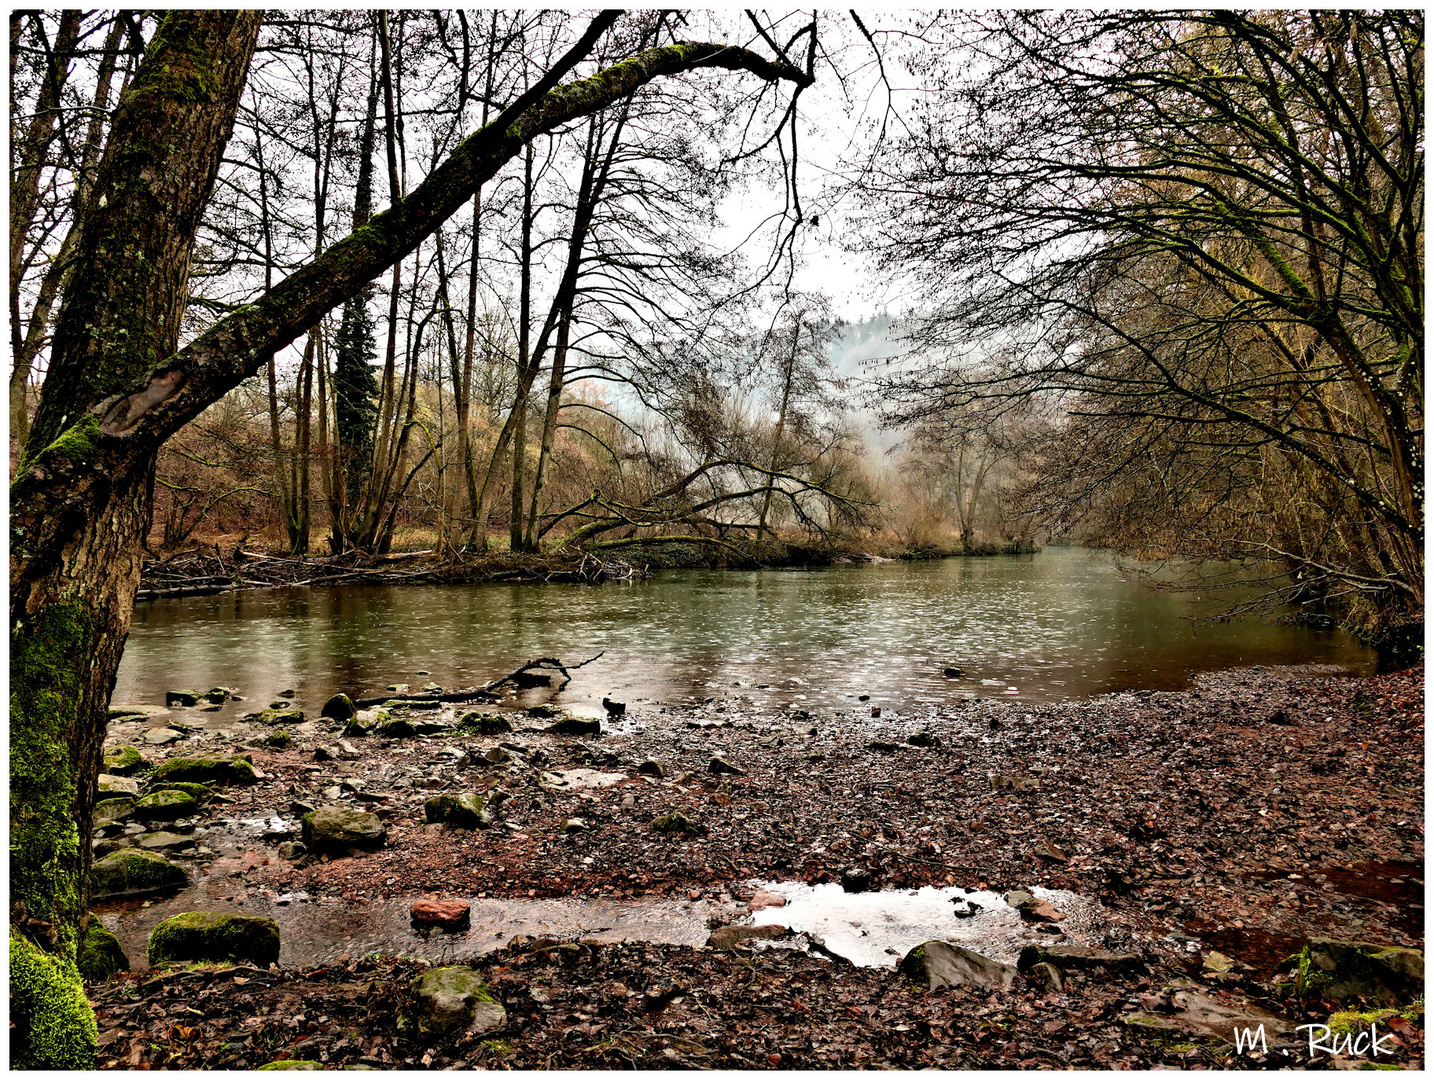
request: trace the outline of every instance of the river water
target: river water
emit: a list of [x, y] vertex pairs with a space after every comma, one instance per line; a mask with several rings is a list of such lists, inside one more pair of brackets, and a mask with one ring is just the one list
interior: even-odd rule
[[[484, 684], [541, 655], [576, 663], [602, 651], [602, 658], [580, 670], [554, 701], [577, 713], [600, 713], [604, 695], [635, 704], [699, 702], [712, 697], [746, 698], [753, 707], [917, 713], [957, 699], [1002, 698], [1041, 702], [1134, 688], [1180, 688], [1198, 671], [1250, 665], [1325, 664], [1365, 675], [1374, 669], [1374, 654], [1346, 635], [1251, 619], [1212, 624], [1194, 619], [1218, 612], [1229, 596], [1162, 590], [1122, 573], [1109, 553], [1052, 547], [1033, 555], [886, 563], [795, 571], [670, 571], [645, 581], [600, 585], [507, 585], [298, 588], [160, 600], [138, 604], [113, 699], [116, 703], [162, 704], [166, 689], [236, 686], [247, 702], [224, 712], [262, 707], [282, 691], [294, 690], [296, 704], [314, 708], [333, 692], [372, 697], [390, 683], [437, 683], [450, 688]], [[949, 666], [964, 670], [958, 679], [942, 675]]]

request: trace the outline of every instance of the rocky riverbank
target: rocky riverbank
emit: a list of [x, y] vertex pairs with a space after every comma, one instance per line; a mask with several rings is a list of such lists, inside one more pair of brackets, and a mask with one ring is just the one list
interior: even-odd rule
[[[101, 843], [113, 864], [147, 848], [187, 874], [187, 888], [99, 902], [100, 919], [126, 942], [134, 970], [93, 985], [107, 1067], [249, 1068], [282, 1058], [376, 1067], [655, 1068], [1321, 1066], [1351, 1057], [1310, 1050], [1301, 1023], [1376, 1033], [1379, 1064], [1423, 1064], [1422, 995], [1407, 953], [1343, 949], [1319, 939], [1423, 950], [1423, 675], [1422, 668], [1363, 680], [1292, 668], [1203, 675], [1187, 692], [1129, 693], [1045, 706], [987, 700], [910, 716], [756, 711], [732, 699], [648, 710], [560, 727], [561, 710], [428, 702], [320, 718], [320, 703], [282, 702], [224, 730], [198, 730], [184, 706], [112, 723], [112, 763], [135, 781], [133, 792], [114, 791]], [[161, 918], [192, 909], [270, 917], [284, 939], [275, 969], [247, 963], [145, 970], [144, 941]], [[833, 909], [819, 931], [797, 914], [824, 896], [868, 898], [852, 940], [934, 897], [951, 912], [895, 935], [884, 966], [853, 966]], [[450, 1028], [426, 1015], [419, 972], [457, 963], [487, 987], [446, 997]], [[931, 940], [954, 940], [976, 954], [941, 966], [942, 949], [916, 950], [929, 924]], [[1236, 1051], [1233, 1030], [1266, 1024], [1267, 1050]]]

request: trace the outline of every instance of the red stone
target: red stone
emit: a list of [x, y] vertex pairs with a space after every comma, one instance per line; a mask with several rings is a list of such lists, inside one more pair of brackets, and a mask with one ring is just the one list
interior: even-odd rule
[[784, 907], [787, 902], [786, 898], [768, 891], [759, 889], [754, 893], [749, 902], [749, 910], [754, 912], [768, 907]]
[[471, 904], [458, 900], [444, 901], [425, 898], [415, 901], [411, 908], [411, 919], [414, 924], [434, 926], [449, 930], [466, 929], [470, 924]]

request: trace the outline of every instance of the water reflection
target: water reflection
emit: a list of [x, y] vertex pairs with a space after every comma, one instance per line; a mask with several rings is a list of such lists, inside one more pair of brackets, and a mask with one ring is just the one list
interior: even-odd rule
[[[644, 582], [603, 585], [304, 588], [161, 600], [138, 605], [113, 700], [161, 704], [166, 688], [238, 686], [250, 709], [289, 688], [312, 707], [337, 690], [368, 697], [392, 682], [437, 682], [446, 687], [482, 684], [542, 654], [577, 662], [603, 650], [602, 659], [577, 673], [559, 701], [596, 711], [604, 694], [631, 702], [687, 702], [728, 695], [764, 708], [857, 709], [858, 695], [872, 695], [868, 706], [908, 712], [975, 696], [1048, 701], [1128, 688], [1184, 687], [1192, 672], [1253, 664], [1323, 663], [1361, 672], [1373, 670], [1373, 654], [1342, 633], [1250, 621], [1207, 624], [1189, 618], [1219, 610], [1215, 598], [1157, 590], [1123, 576], [1108, 555], [1076, 549], [1050, 549], [1033, 556], [883, 564], [809, 571], [671, 571]], [[963, 678], [945, 678], [943, 668], [963, 668]]]

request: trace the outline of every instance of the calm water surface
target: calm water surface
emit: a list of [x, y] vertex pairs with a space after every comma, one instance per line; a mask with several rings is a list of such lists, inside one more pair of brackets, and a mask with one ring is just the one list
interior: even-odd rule
[[[802, 571], [673, 571], [642, 582], [601, 585], [506, 585], [303, 588], [160, 600], [138, 605], [113, 701], [162, 705], [165, 689], [235, 686], [249, 701], [230, 712], [264, 705], [281, 690], [295, 689], [299, 704], [315, 707], [333, 691], [372, 697], [390, 683], [435, 681], [447, 688], [484, 684], [541, 655], [575, 663], [603, 651], [555, 700], [577, 712], [596, 711], [604, 694], [629, 702], [683, 703], [718, 696], [749, 699], [754, 706], [919, 712], [932, 705], [976, 696], [1048, 701], [1132, 688], [1179, 688], [1197, 671], [1257, 664], [1332, 664], [1362, 674], [1374, 670], [1374, 654], [1343, 634], [1248, 620], [1211, 624], [1190, 619], [1220, 609], [1215, 597], [1160, 590], [1124, 576], [1108, 553], [1052, 548], [1031, 556], [893, 563]], [[950, 665], [965, 669], [959, 680], [942, 677]]]

